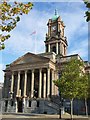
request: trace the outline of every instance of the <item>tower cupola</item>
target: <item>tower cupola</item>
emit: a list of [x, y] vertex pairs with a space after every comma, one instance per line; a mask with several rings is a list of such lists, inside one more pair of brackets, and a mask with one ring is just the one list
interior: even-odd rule
[[52, 18], [53, 22], [54, 21], [59, 17], [58, 14], [57, 10], [55, 8], [55, 14]]

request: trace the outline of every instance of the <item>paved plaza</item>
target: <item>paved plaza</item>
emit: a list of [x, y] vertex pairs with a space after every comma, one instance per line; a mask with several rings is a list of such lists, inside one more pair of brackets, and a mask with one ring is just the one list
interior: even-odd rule
[[[0, 120], [70, 120], [70, 117], [69, 119], [65, 118], [60, 119], [56, 118], [3, 118]], [[86, 118], [73, 118], [73, 120], [90, 120], [90, 119]]]
[[[17, 120], [59, 120], [59, 115], [52, 115], [38, 114], [20, 114], [22, 113], [18, 114], [12, 113], [13, 114], [8, 113], [6, 114], [0, 115], [0, 118], [2, 118], [2, 120], [14, 120], [12, 119]], [[85, 116], [78, 116], [74, 115], [73, 117], [74, 119], [72, 120], [90, 120], [90, 118], [88, 118]], [[70, 115], [68, 114], [64, 114], [63, 116], [62, 114], [62, 119], [60, 120], [70, 120]]]

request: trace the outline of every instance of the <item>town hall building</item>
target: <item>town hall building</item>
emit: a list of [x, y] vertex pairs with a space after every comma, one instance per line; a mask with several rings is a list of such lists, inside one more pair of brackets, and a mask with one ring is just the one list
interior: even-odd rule
[[[6, 65], [6, 69], [4, 71], [4, 78], [3, 97], [4, 102], [3, 107], [3, 111], [6, 112], [12, 112], [35, 113], [40, 113], [55, 114], [59, 113], [59, 101], [58, 97], [59, 95], [57, 86], [54, 85], [53, 80], [57, 80], [60, 77], [62, 69], [63, 69], [63, 65], [69, 61], [71, 57], [72, 58], [77, 58], [82, 60], [80, 56], [77, 54], [67, 56], [67, 52], [68, 42], [66, 37], [65, 36], [64, 32], [65, 26], [63, 21], [62, 21], [60, 16], [58, 16], [56, 10], [53, 18], [48, 20], [47, 27], [48, 25], [48, 33], [47, 31], [45, 42], [44, 40], [45, 46], [45, 53], [37, 54], [31, 53], [29, 52], [24, 55], [20, 57], [9, 65]], [[85, 62], [85, 70], [86, 72], [90, 72], [90, 64], [87, 62]]]

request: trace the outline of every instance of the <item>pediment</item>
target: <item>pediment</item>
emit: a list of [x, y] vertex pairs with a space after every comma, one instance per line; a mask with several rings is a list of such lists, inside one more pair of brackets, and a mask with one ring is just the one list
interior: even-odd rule
[[49, 41], [58, 40], [58, 37], [52, 36], [47, 40]]
[[43, 57], [32, 53], [28, 53], [24, 55], [19, 58], [12, 63], [11, 62], [11, 67], [13, 65], [17, 65], [22, 64], [29, 63], [42, 62], [49, 61], [49, 58]]

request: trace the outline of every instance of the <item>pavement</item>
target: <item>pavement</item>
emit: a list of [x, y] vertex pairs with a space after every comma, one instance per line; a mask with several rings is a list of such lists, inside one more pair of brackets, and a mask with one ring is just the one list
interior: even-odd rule
[[[45, 119], [50, 120], [58, 120], [59, 119], [59, 115], [55, 114], [57, 115], [53, 114], [55, 115], [41, 114], [31, 114], [23, 113], [25, 114], [21, 113], [3, 113], [5, 114], [0, 114], [0, 118], [2, 118], [2, 120], [14, 120], [12, 119], [17, 120], [38, 120], [36, 119], [41, 120], [47, 120]], [[90, 120], [90, 115], [89, 117], [78, 115], [80, 116], [74, 115], [73, 116], [73, 120]], [[62, 115], [62, 119], [60, 120], [70, 120], [70, 114], [66, 113]]]

